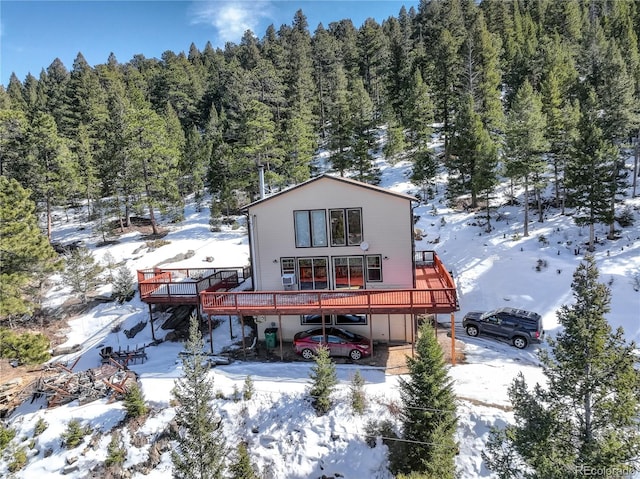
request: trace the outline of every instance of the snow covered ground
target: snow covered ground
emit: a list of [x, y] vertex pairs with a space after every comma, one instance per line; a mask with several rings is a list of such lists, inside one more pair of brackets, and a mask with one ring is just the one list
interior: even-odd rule
[[[306, 396], [311, 363], [262, 363], [237, 361], [211, 370], [216, 389], [224, 398], [216, 400], [230, 447], [247, 440], [252, 458], [267, 478], [315, 478], [339, 473], [345, 478], [392, 478], [386, 467], [386, 446], [369, 447], [365, 441], [365, 426], [369, 420], [391, 417], [393, 402], [398, 400], [396, 377], [377, 368], [347, 364], [337, 366], [340, 382], [334, 407], [328, 415], [317, 418]], [[522, 209], [504, 205], [497, 209], [501, 220], [493, 220], [494, 231], [486, 233], [473, 212], [452, 211], [441, 198], [444, 187], [441, 182], [435, 200], [417, 207], [418, 227], [426, 233], [416, 249], [434, 249], [454, 275], [460, 294], [461, 311], [456, 314], [457, 323], [470, 310], [484, 310], [507, 305], [537, 311], [542, 315], [545, 329], [551, 336], [557, 332], [556, 309], [572, 301], [571, 278], [582, 257], [574, 254], [575, 246], [586, 242], [586, 231], [574, 226], [570, 216], [563, 216], [554, 210], [547, 211], [545, 223], [531, 222], [529, 237], [522, 237]], [[106, 459], [110, 433], [126, 415], [122, 403], [100, 400], [81, 405], [76, 402], [46, 410], [41, 402], [26, 403], [9, 418], [9, 425], [19, 431], [9, 448], [28, 447], [29, 463], [14, 476], [28, 479], [36, 477], [81, 479], [89, 476], [88, 471]], [[487, 338], [469, 338], [458, 328], [458, 339], [464, 343], [466, 362], [450, 369], [458, 397], [460, 453], [455, 462], [461, 478], [492, 477], [480, 457], [491, 426], [502, 426], [512, 419], [506, 389], [521, 370], [531, 384], [544, 381], [534, 346], [521, 351], [506, 343]], [[198, 214], [190, 204], [183, 223], [169, 226], [168, 244], [151, 251], [140, 249], [145, 243], [138, 233], [123, 235], [117, 245], [95, 248], [100, 237], [78, 227], [84, 222], [81, 211], [68, 223], [61, 219], [55, 226], [54, 239], [64, 244], [81, 238], [100, 261], [108, 251], [133, 271], [158, 266], [179, 254], [193, 249], [194, 257], [165, 267], [217, 267], [245, 265], [249, 260], [245, 228], [209, 232], [207, 208]], [[604, 226], [597, 231], [602, 243], [597, 246], [596, 256], [601, 281], [609, 284], [612, 291], [612, 310], [608, 318], [613, 327], [622, 326], [629, 340], [640, 341], [640, 292], [634, 290], [634, 278], [640, 277], [640, 198], [626, 200], [634, 208], [635, 226], [623, 230], [621, 239], [608, 242]], [[127, 304], [105, 303], [69, 322], [66, 346], [82, 344], [82, 351], [55, 360], [71, 362], [80, 357], [74, 371], [98, 367], [100, 347], [135, 347], [152, 341], [149, 325], [131, 340], [122, 332], [147, 319], [148, 308], [136, 298]], [[151, 438], [160, 434], [174, 416], [170, 392], [182, 369], [178, 356], [182, 343], [166, 342], [148, 349], [148, 361], [132, 365], [153, 412], [138, 432]], [[383, 187], [402, 192], [418, 192], [408, 179], [410, 164], [402, 161], [392, 166], [379, 159]], [[72, 450], [61, 448], [61, 435], [73, 417], [102, 434], [97, 444], [88, 445], [89, 438]], [[353, 416], [347, 400], [350, 379], [357, 369], [364, 375], [369, 402], [365, 416]], [[141, 444], [125, 427], [122, 431], [127, 453], [125, 468], [146, 461], [150, 444]], [[171, 478], [170, 456], [165, 452], [158, 466], [148, 473], [135, 472], [133, 478]], [[249, 401], [233, 401], [234, 387], [241, 390], [247, 374], [252, 376], [256, 392]], [[60, 284], [48, 294], [48, 306], [62, 304], [70, 291]], [[213, 330], [216, 350], [230, 343], [228, 324]], [[42, 417], [49, 427], [34, 439], [35, 424]], [[6, 453], [0, 463], [0, 477], [8, 476]], [[110, 294], [109, 286], [101, 293]]]

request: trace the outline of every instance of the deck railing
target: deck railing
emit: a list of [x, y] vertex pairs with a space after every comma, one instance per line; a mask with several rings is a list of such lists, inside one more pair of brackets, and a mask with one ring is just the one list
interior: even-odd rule
[[205, 312], [224, 314], [243, 313], [268, 314], [268, 312], [279, 314], [307, 314], [313, 310], [329, 313], [351, 312], [368, 313], [421, 312], [431, 311], [436, 312], [451, 312], [457, 310], [457, 300], [455, 288], [422, 290], [372, 290], [326, 291], [236, 292], [215, 293], [205, 292], [201, 293], [201, 304]]
[[453, 279], [434, 251], [417, 251], [414, 258], [416, 269], [425, 268], [437, 277], [441, 287], [418, 289], [367, 289], [353, 290], [349, 289], [301, 291], [268, 291], [236, 292], [230, 291], [250, 276], [250, 268], [186, 268], [142, 270], [138, 271], [139, 288], [141, 300], [151, 303], [196, 303], [200, 301], [204, 311], [213, 314], [305, 314], [321, 310], [329, 314], [345, 313], [444, 312], [452, 312], [458, 309], [457, 295]]
[[442, 287], [422, 289], [382, 289], [289, 291], [220, 292], [204, 292], [200, 294], [202, 308], [205, 312], [215, 314], [309, 314], [312, 310], [330, 313], [353, 313], [435, 312], [452, 312], [458, 309], [457, 291], [451, 275], [434, 251], [417, 251], [414, 258], [416, 268], [426, 268], [438, 277]]
[[140, 270], [137, 272], [140, 296], [143, 301], [152, 302], [198, 302], [199, 293], [206, 291], [215, 291], [232, 289], [240, 284], [250, 273], [248, 266], [243, 268], [188, 268]]

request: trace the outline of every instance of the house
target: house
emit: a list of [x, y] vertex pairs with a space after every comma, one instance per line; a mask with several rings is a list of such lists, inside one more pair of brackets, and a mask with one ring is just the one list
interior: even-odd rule
[[254, 316], [258, 325], [258, 336], [263, 339], [268, 328], [276, 328], [282, 351], [282, 341], [290, 341], [296, 332], [315, 326], [335, 324], [364, 335], [376, 342], [413, 342], [417, 316], [427, 314], [452, 313], [458, 309], [456, 289], [452, 278], [434, 251], [415, 251], [413, 228], [414, 197], [349, 179], [325, 174], [245, 206], [248, 222], [253, 292], [205, 291], [200, 294], [200, 303], [204, 313]]

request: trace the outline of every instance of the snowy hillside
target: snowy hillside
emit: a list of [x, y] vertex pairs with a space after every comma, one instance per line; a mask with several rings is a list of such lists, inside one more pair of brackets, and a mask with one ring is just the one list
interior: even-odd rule
[[[317, 417], [306, 396], [311, 363], [262, 363], [237, 361], [211, 370], [216, 388], [224, 398], [216, 399], [230, 446], [247, 440], [252, 458], [267, 478], [283, 479], [329, 477], [390, 479], [385, 462], [386, 446], [368, 447], [364, 435], [367, 420], [391, 417], [389, 405], [398, 399], [395, 377], [378, 368], [348, 364], [337, 365], [341, 383], [335, 406], [327, 416]], [[426, 233], [415, 249], [434, 249], [453, 274], [460, 292], [460, 311], [455, 315], [458, 323], [466, 312], [508, 305], [540, 312], [548, 334], [557, 332], [556, 309], [571, 301], [571, 277], [583, 256], [574, 254], [575, 247], [585, 243], [587, 233], [574, 225], [570, 216], [549, 210], [544, 223], [531, 222], [529, 237], [522, 237], [522, 211], [520, 207], [500, 206], [492, 233], [486, 233], [473, 212], [453, 211], [442, 198], [445, 178], [440, 177], [436, 199], [415, 209], [420, 218], [416, 226]], [[132, 365], [153, 412], [137, 431], [120, 426], [125, 414], [122, 403], [99, 400], [84, 404], [73, 403], [47, 410], [40, 401], [27, 402], [9, 418], [8, 424], [19, 431], [8, 450], [27, 447], [28, 465], [14, 474], [16, 478], [61, 477], [76, 479], [94, 476], [89, 472], [104, 462], [113, 429], [120, 428], [127, 453], [125, 465], [135, 478], [171, 478], [170, 453], [162, 452], [153, 466], [144, 467], [154, 440], [158, 439], [173, 417], [170, 392], [182, 369], [178, 357], [182, 343], [164, 342], [148, 349], [148, 361]], [[450, 369], [458, 397], [460, 455], [455, 459], [461, 478], [492, 477], [480, 458], [490, 427], [510, 421], [507, 386], [521, 370], [531, 383], [544, 380], [533, 346], [519, 351], [509, 344], [486, 338], [469, 338], [457, 327], [457, 337], [463, 344], [466, 361]], [[240, 266], [248, 262], [248, 247], [245, 228], [226, 228], [216, 234], [209, 231], [208, 209], [199, 213], [189, 204], [184, 223], [169, 226], [168, 244], [148, 252], [138, 232], [124, 235], [116, 245], [95, 248], [100, 238], [79, 227], [84, 222], [81, 211], [68, 223], [61, 218], [55, 226], [54, 239], [64, 244], [82, 239], [99, 260], [108, 252], [125, 261], [131, 271], [161, 265], [180, 253], [193, 250], [194, 256], [166, 267]], [[596, 257], [602, 280], [612, 289], [611, 325], [624, 327], [627, 338], [640, 342], [640, 292], [636, 291], [640, 268], [640, 198], [626, 200], [635, 212], [635, 225], [622, 231], [620, 240], [608, 241], [602, 225]], [[79, 358], [74, 372], [99, 366], [98, 350], [103, 346], [126, 347], [152, 342], [149, 326], [131, 340], [122, 332], [147, 319], [149, 309], [136, 298], [125, 306], [107, 302], [70, 321], [65, 346], [82, 345], [81, 351], [55, 360], [72, 362]], [[417, 188], [408, 181], [409, 162], [392, 165], [379, 160], [383, 187], [400, 192], [417, 193]], [[346, 400], [350, 378], [358, 368], [364, 376], [369, 403], [365, 416], [353, 416]], [[70, 451], [61, 447], [61, 435], [72, 417], [90, 426], [95, 436]], [[241, 389], [247, 374], [254, 380], [256, 394], [248, 401], [233, 401], [234, 387]], [[48, 294], [48, 306], [61, 305], [70, 292], [59, 285]], [[228, 324], [214, 330], [214, 346], [220, 348], [230, 341]], [[49, 424], [46, 430], [34, 438], [34, 428], [41, 417]], [[0, 463], [0, 476], [8, 477], [7, 452]]]

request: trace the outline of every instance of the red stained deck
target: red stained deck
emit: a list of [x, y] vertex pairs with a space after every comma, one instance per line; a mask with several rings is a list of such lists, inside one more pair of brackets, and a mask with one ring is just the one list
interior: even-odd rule
[[142, 301], [151, 304], [199, 304], [199, 295], [203, 292], [213, 292], [229, 290], [236, 287], [249, 276], [248, 268], [177, 268], [175, 269], [159, 269], [141, 270], [137, 271], [139, 292]]
[[416, 289], [384, 289], [289, 291], [220, 292], [208, 291], [200, 292], [202, 311], [208, 314], [245, 316], [250, 315], [262, 315], [335, 314], [368, 314], [407, 313], [411, 314], [432, 313], [451, 313], [458, 310], [457, 292], [452, 277], [434, 252], [418, 252], [416, 256]]

